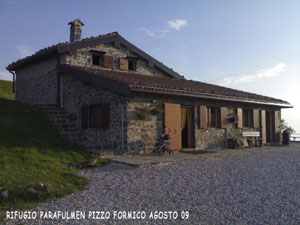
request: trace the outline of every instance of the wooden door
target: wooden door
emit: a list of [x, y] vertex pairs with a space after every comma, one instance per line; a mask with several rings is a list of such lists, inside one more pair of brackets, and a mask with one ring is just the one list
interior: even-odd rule
[[261, 130], [260, 129], [262, 140], [263, 138], [263, 143], [266, 143], [266, 112], [265, 110], [261, 110], [260, 113], [260, 122], [261, 122], [260, 126]]
[[165, 133], [170, 135], [171, 138], [170, 143], [170, 149], [173, 150], [180, 150], [182, 146], [181, 141], [181, 111], [180, 104], [175, 104], [165, 103], [164, 106], [164, 131]]
[[272, 129], [271, 126], [272, 122], [271, 117], [271, 113], [268, 111], [266, 111], [266, 141], [267, 143], [271, 143], [272, 141], [272, 131], [271, 133]]
[[189, 107], [191, 108], [187, 108], [187, 120], [188, 136], [188, 148], [193, 148], [194, 146], [193, 141], [194, 143], [193, 139], [194, 141], [194, 134], [193, 136], [194, 130], [193, 124], [194, 120], [194, 112], [193, 108]]

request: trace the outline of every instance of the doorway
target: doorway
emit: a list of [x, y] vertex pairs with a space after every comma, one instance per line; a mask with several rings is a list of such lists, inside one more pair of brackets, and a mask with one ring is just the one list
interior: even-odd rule
[[273, 111], [266, 111], [266, 142], [269, 143], [274, 143], [275, 141], [275, 116]]
[[189, 107], [185, 106], [186, 107], [181, 107], [181, 132], [182, 144], [182, 148], [194, 148], [194, 129], [193, 125], [194, 117], [194, 112], [193, 107]]

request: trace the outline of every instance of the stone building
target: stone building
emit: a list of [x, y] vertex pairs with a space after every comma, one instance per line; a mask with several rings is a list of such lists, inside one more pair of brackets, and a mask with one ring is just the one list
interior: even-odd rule
[[200, 149], [219, 148], [226, 148], [228, 135], [233, 133], [240, 134], [246, 131], [257, 131], [264, 144], [280, 142], [280, 128], [281, 108], [293, 107], [287, 102], [282, 100], [195, 81], [188, 80], [138, 48], [126, 40], [116, 32], [89, 38], [81, 39], [82, 28], [84, 24], [79, 20], [75, 20], [70, 23], [70, 42], [60, 43], [41, 50], [32, 55], [12, 63], [7, 68], [15, 77], [16, 100], [40, 106], [48, 115], [50, 120], [56, 125], [59, 133], [74, 142], [80, 143], [90, 148], [118, 153], [135, 152], [147, 152], [152, 150], [162, 133], [169, 133], [171, 137], [171, 149], [178, 150], [184, 148]]

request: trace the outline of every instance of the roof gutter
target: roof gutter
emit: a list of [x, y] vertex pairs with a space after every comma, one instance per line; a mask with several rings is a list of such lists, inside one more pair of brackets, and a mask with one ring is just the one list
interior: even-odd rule
[[151, 93], [156, 94], [170, 95], [174, 96], [174, 95], [178, 96], [189, 97], [199, 98], [206, 99], [210, 99], [235, 102], [240, 102], [254, 104], [264, 105], [275, 106], [283, 108], [293, 108], [293, 106], [289, 104], [282, 104], [278, 103], [264, 102], [249, 100], [239, 99], [231, 98], [227, 98], [215, 96], [208, 96], [195, 94], [187, 93], [179, 93], [173, 92], [167, 93], [163, 91], [159, 91], [146, 89], [142, 90], [141, 89], [132, 87], [131, 90], [135, 92]]

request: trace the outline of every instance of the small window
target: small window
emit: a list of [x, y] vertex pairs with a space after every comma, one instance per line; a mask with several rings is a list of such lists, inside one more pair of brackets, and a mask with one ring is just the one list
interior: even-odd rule
[[82, 129], [90, 129], [88, 128], [97, 129], [99, 128], [104, 129], [109, 129], [109, 104], [99, 104], [95, 105], [83, 105], [81, 108], [81, 121]]
[[98, 66], [100, 66], [100, 56], [98, 55], [92, 55], [92, 64]]
[[245, 109], [243, 109], [243, 117], [242, 115], [243, 121], [243, 127], [253, 128], [253, 110]]
[[128, 60], [128, 70], [135, 71], [136, 71], [136, 61], [134, 60]]
[[101, 128], [102, 122], [102, 109], [101, 105], [90, 105], [89, 110], [89, 120], [90, 128]]
[[90, 51], [92, 55], [92, 65], [99, 66], [103, 66], [103, 64], [105, 52], [101, 51], [94, 50], [90, 50]]
[[218, 128], [222, 127], [221, 126], [221, 117], [220, 108], [218, 107], [207, 107], [207, 127]]

